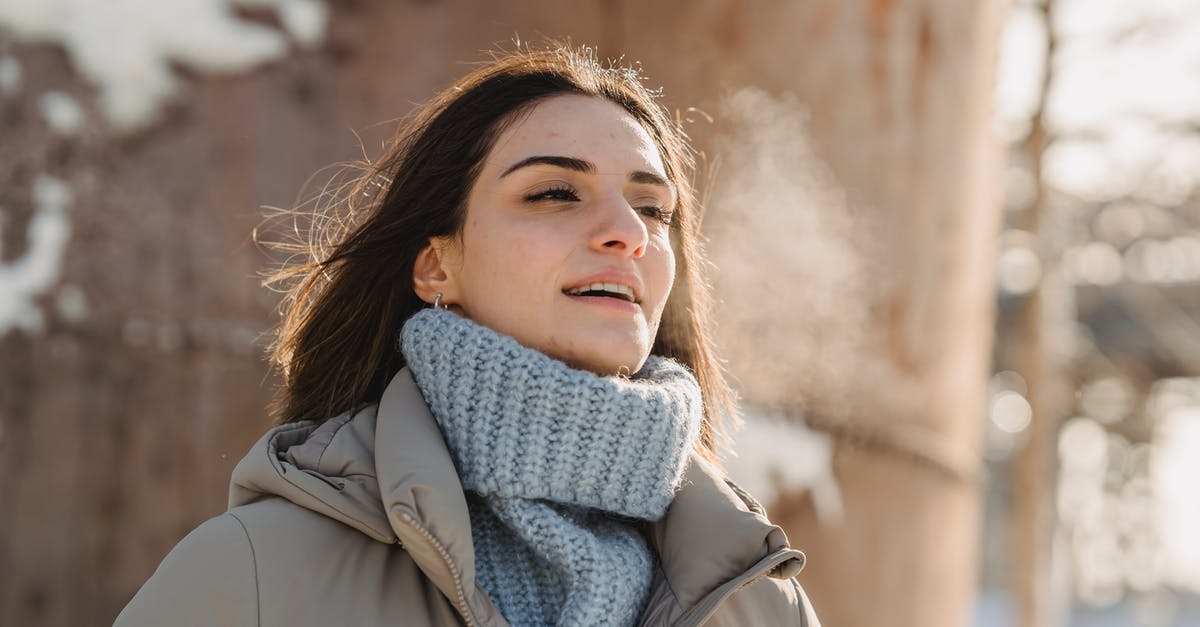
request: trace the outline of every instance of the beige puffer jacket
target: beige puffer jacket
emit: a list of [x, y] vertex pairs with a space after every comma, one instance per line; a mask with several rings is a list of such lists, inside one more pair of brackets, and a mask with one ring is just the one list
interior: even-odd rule
[[[229, 511], [192, 530], [168, 555], [116, 620], [116, 627], [170, 626], [468, 626], [500, 627], [509, 625], [474, 578], [474, 557], [465, 496], [444, 441], [407, 368], [392, 380], [378, 405], [316, 425], [308, 422], [283, 425], [267, 432], [233, 471]], [[788, 546], [784, 533], [766, 519], [759, 505], [705, 462], [693, 456], [683, 483], [665, 517], [643, 529], [660, 562], [642, 626], [820, 626], [804, 593], [792, 577], [803, 567], [804, 555]]]

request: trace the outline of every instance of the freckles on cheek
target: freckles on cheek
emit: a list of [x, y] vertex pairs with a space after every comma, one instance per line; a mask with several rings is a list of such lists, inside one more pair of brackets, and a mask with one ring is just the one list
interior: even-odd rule
[[530, 274], [537, 274], [547, 269], [542, 258], [544, 254], [545, 247], [537, 236], [528, 234], [513, 236], [506, 247], [506, 259], [505, 264], [511, 267], [513, 271], [523, 275]]
[[547, 348], [554, 352], [570, 352], [574, 350], [576, 345], [575, 341], [569, 337], [564, 340], [555, 335], [551, 335], [547, 340]]
[[528, 234], [522, 233], [513, 235], [509, 240], [508, 248], [511, 255], [517, 257], [524, 259], [535, 257], [537, 252], [537, 238]]

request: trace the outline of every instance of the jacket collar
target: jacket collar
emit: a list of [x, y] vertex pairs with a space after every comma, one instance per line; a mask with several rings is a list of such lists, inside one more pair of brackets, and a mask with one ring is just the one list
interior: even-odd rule
[[642, 625], [659, 624], [681, 625], [701, 624], [716, 605], [743, 584], [759, 576], [790, 578], [803, 568], [805, 555], [790, 547], [783, 529], [769, 522], [761, 505], [729, 480], [711, 464], [693, 453], [684, 480], [664, 518], [650, 525], [648, 536], [652, 547], [660, 559], [662, 580], [652, 593], [650, 610], [658, 614], [644, 616]]
[[465, 495], [448, 449], [436, 422], [423, 399], [409, 370], [405, 367], [393, 379], [382, 396], [375, 433], [376, 468], [379, 491], [390, 523], [412, 558], [438, 588], [451, 600], [468, 621], [477, 620], [484, 625], [507, 624], [477, 582], [475, 575], [475, 559]]
[[[403, 544], [410, 556], [470, 624], [508, 625], [475, 580], [475, 559], [465, 495], [445, 442], [407, 367], [391, 380], [379, 404], [317, 424], [308, 421], [282, 425], [267, 432], [234, 470], [230, 491], [230, 508], [275, 495], [342, 522], [379, 541]], [[723, 478], [719, 470], [693, 454], [682, 484], [664, 518], [645, 526], [646, 535], [662, 565], [651, 603], [661, 609], [663, 622], [672, 622], [723, 589], [721, 585], [763, 567], [771, 576], [790, 577], [802, 568], [804, 555], [789, 548], [783, 530], [767, 521], [760, 505]]]
[[388, 524], [375, 479], [373, 435], [376, 419], [376, 408], [372, 406], [353, 416], [345, 415], [327, 421], [319, 426], [309, 420], [277, 426], [264, 434], [237, 465], [232, 473], [228, 504], [230, 508], [254, 502], [270, 496], [280, 496], [298, 505], [339, 521], [380, 542], [391, 543], [396, 541], [395, 534]]

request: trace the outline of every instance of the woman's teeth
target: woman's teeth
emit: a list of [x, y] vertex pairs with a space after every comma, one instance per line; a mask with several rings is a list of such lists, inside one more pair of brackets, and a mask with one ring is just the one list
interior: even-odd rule
[[625, 285], [609, 283], [593, 283], [591, 284], [573, 288], [563, 291], [569, 295], [581, 295], [587, 292], [604, 292], [608, 295], [620, 297], [630, 302], [636, 302], [635, 297], [631, 288]]

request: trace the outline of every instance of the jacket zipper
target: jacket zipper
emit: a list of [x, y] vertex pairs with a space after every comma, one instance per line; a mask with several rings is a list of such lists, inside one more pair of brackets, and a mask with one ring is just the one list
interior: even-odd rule
[[406, 525], [416, 531], [430, 544], [435, 548], [450, 572], [454, 581], [457, 598], [451, 600], [454, 607], [464, 619], [468, 627], [476, 627], [480, 624], [475, 620], [469, 608], [465, 595], [460, 574], [450, 558], [449, 554], [436, 538], [410, 516], [402, 512], [396, 512], [397, 517], [403, 521]]

